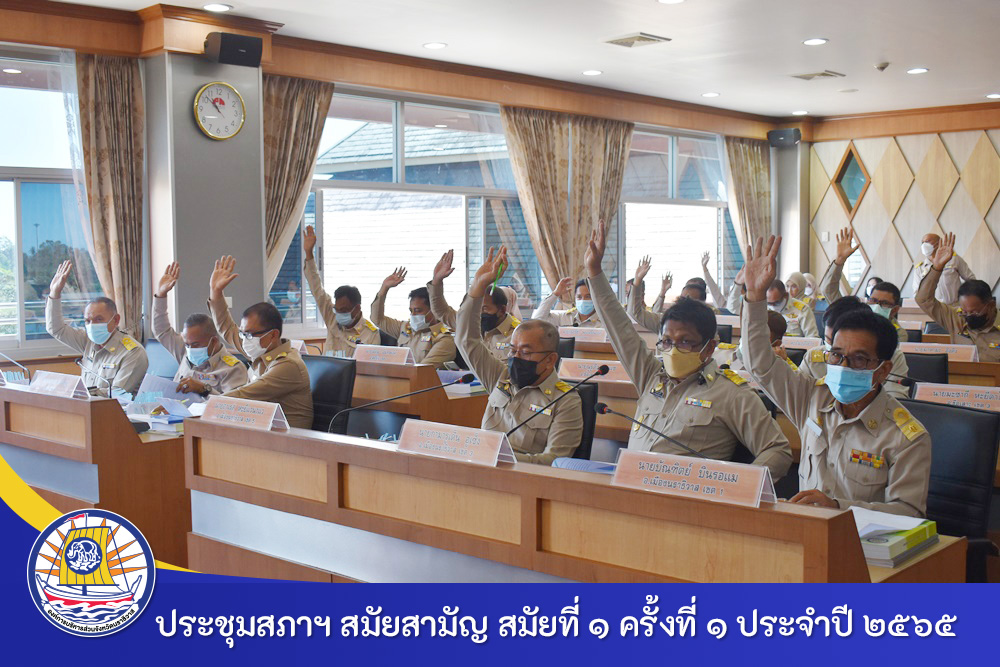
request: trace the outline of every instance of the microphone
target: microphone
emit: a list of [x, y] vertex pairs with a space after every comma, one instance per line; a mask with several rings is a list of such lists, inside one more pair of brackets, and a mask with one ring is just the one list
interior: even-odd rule
[[474, 373], [468, 373], [453, 381], [439, 385], [411, 392], [401, 395], [375, 401], [341, 410], [332, 417], [329, 423], [327, 433], [332, 432], [332, 428], [335, 420], [341, 415], [348, 412], [390, 402], [399, 399], [440, 389], [457, 384], [470, 384], [476, 380]]
[[574, 390], [591, 379], [597, 376], [603, 376], [610, 372], [610, 367], [602, 363], [592, 374], [576, 383], [568, 390], [544, 406], [539, 410], [531, 415], [526, 419], [518, 424], [506, 433], [508, 437], [513, 433], [529, 422], [540, 414], [543, 414], [546, 409], [558, 402]]
[[709, 458], [675, 439], [625, 414], [613, 410], [605, 403], [597, 403], [594, 410], [599, 414], [610, 414], [622, 417], [631, 422], [652, 432], [667, 441], [685, 450], [694, 456], [705, 459]]
[[15, 365], [23, 371], [26, 379], [30, 382], [30, 370], [12, 358], [0, 351], [0, 357]]
[[918, 382], [922, 381], [905, 375], [889, 372], [888, 375], [900, 379], [896, 380], [890, 380], [906, 387], [911, 387]]
[[[113, 388], [112, 382], [104, 378], [90, 369], [88, 369], [83, 365], [81, 360], [76, 360], [76, 364], [81, 368], [81, 370], [94, 376], [99, 380], [105, 382], [108, 386], [109, 393], [108, 396], [111, 397], [111, 393]], [[97, 386], [92, 388], [97, 389]]]

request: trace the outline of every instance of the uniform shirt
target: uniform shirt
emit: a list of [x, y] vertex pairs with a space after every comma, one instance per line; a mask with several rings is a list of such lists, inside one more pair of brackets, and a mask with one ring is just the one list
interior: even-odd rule
[[[634, 284], [627, 299], [627, 311], [629, 316], [638, 324], [649, 331], [660, 332], [660, 324], [662, 316], [657, 314], [659, 311], [644, 306], [645, 301], [644, 294], [644, 280]], [[662, 300], [658, 299], [657, 301], [662, 305]]]
[[185, 378], [190, 377], [206, 385], [210, 394], [221, 394], [238, 388], [246, 384], [248, 379], [246, 367], [223, 347], [200, 366], [192, 366], [186, 355], [187, 348], [183, 338], [170, 326], [167, 310], [167, 299], [154, 296], [153, 301], [152, 332], [157, 339], [179, 364], [173, 380], [178, 382]]
[[946, 305], [935, 297], [937, 284], [943, 273], [932, 268], [927, 276], [920, 284], [916, 297], [917, 304], [923, 311], [949, 332], [952, 344], [973, 344], [977, 346], [980, 362], [1000, 362], [1000, 316], [985, 329], [971, 330], [960, 310]]
[[324, 353], [334, 356], [352, 357], [357, 345], [381, 345], [380, 330], [370, 321], [362, 316], [353, 327], [343, 327], [337, 323], [333, 300], [323, 287], [316, 263], [313, 259], [307, 259], [304, 264], [304, 274], [317, 305], [318, 310], [324, 321], [328, 334], [325, 342]]
[[[822, 280], [822, 284], [824, 293], [829, 295], [831, 304], [843, 297], [843, 294], [840, 288], [840, 283], [842, 275], [843, 267], [835, 262], [831, 262]], [[900, 325], [896, 319], [889, 319], [896, 331], [899, 342], [908, 342], [909, 337], [907, 331]]]
[[[678, 382], [667, 376], [660, 361], [636, 332], [617, 300], [604, 273], [588, 280], [599, 313], [609, 325], [608, 334], [617, 355], [639, 393], [635, 419], [676, 439], [712, 459], [731, 460], [738, 443], [742, 443], [756, 456], [754, 464], [768, 467], [775, 481], [785, 475], [792, 461], [791, 451], [787, 441], [759, 398], [736, 373], [718, 370], [714, 360], [710, 360], [701, 370]], [[627, 444], [630, 449], [687, 455], [687, 451], [634, 424]]]
[[[485, 346], [493, 356], [502, 361], [506, 362], [510, 340], [514, 331], [521, 321], [508, 312], [495, 328], [482, 333], [482, 339]], [[427, 288], [429, 293], [431, 309], [435, 317], [453, 330], [457, 327], [457, 313], [448, 303], [443, 292], [443, 285], [427, 282]]]
[[740, 285], [734, 282], [732, 285], [726, 298], [726, 303], [725, 308], [731, 313], [738, 316], [741, 315], [743, 302], [743, 285]]
[[[945, 267], [941, 276], [934, 295], [941, 302], [948, 305], [955, 305], [958, 301], [958, 289], [964, 281], [976, 279], [974, 274], [964, 259], [955, 254]], [[914, 277], [914, 293], [919, 292], [920, 286], [926, 276], [931, 272], [932, 266], [931, 262], [925, 259], [915, 264]]]
[[[738, 371], [745, 370], [742, 351], [738, 345], [719, 342], [713, 355], [713, 359], [718, 366], [727, 365], [732, 371]], [[788, 366], [793, 370], [799, 371], [799, 367], [792, 361], [788, 358], [782, 357]]]
[[[280, 404], [290, 426], [308, 429], [313, 425], [313, 403], [308, 372], [299, 354], [287, 339], [281, 339], [280, 345], [253, 361], [248, 372], [248, 383], [240, 388], [226, 392], [225, 396], [276, 403]], [[209, 301], [212, 316], [220, 333], [229, 344], [245, 355], [238, 328], [230, 313], [224, 299]]]
[[103, 345], [97, 345], [88, 338], [85, 330], [69, 326], [65, 321], [62, 314], [61, 300], [50, 297], [46, 298], [46, 330], [53, 338], [81, 354], [82, 374], [85, 384], [94, 389], [97, 395], [109, 396], [109, 386], [134, 395], [138, 390], [149, 366], [145, 349], [136, 341], [117, 329]]
[[390, 335], [397, 338], [399, 347], [410, 347], [416, 364], [431, 364], [440, 369], [444, 369], [444, 364], [455, 361], [456, 351], [454, 335], [451, 329], [442, 322], [438, 322], [428, 328], [414, 332], [409, 323], [384, 316], [384, 295], [380, 291], [372, 305], [372, 320], [377, 326]]
[[482, 422], [482, 429], [506, 432], [534, 414], [541, 413], [508, 437], [517, 460], [532, 463], [550, 465], [555, 458], [572, 456], [581, 441], [583, 428], [581, 400], [577, 392], [572, 392], [553, 406], [545, 407], [556, 398], [570, 391], [570, 385], [561, 381], [554, 370], [537, 386], [518, 388], [510, 380], [506, 364], [495, 358], [480, 339], [482, 298], [473, 298], [466, 296], [457, 314], [458, 343], [465, 359], [484, 387], [492, 388]]
[[752, 375], [799, 432], [802, 445], [799, 469], [800, 490], [817, 489], [838, 502], [842, 509], [858, 506], [879, 511], [916, 516], [925, 516], [931, 463], [931, 440], [924, 427], [887, 391], [879, 391], [873, 401], [856, 417], [846, 420], [825, 382], [793, 371], [785, 363], [777, 363], [769, 343], [765, 302], [746, 302], [743, 309], [742, 330], [747, 338], [747, 366]]
[[582, 319], [580, 314], [575, 307], [565, 310], [552, 311], [553, 306], [558, 302], [558, 296], [552, 294], [542, 301], [532, 314], [532, 319], [541, 319], [549, 322], [558, 327], [565, 326], [573, 326], [585, 328], [605, 328], [596, 310], [588, 319]]
[[[825, 349], [822, 345], [806, 351], [799, 369], [804, 374], [816, 380], [825, 378], [827, 371], [827, 366], [824, 355]], [[898, 378], [891, 377], [884, 383], [883, 388], [890, 394], [899, 399], [909, 398], [909, 388], [901, 384]], [[898, 346], [891, 359], [892, 365], [892, 373], [904, 376], [908, 375], [908, 364], [904, 354]]]
[[785, 303], [780, 313], [787, 322], [787, 336], [811, 337], [820, 337], [814, 313], [808, 305], [797, 299], [787, 296]]

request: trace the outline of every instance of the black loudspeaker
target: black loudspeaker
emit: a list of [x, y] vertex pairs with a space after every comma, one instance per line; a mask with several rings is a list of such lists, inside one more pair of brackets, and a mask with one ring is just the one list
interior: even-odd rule
[[769, 131], [767, 136], [770, 146], [775, 148], [790, 147], [799, 144], [801, 140], [801, 131], [795, 127], [791, 129], [785, 129]]
[[229, 33], [213, 32], [207, 35], [204, 45], [204, 53], [209, 59], [222, 64], [230, 64], [251, 67], [259, 67], [261, 62], [263, 42], [262, 38]]

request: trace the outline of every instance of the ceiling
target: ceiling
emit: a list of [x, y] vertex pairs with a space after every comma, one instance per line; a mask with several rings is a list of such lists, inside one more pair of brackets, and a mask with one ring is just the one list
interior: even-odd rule
[[[492, 68], [717, 107], [774, 116], [786, 116], [799, 109], [821, 116], [988, 102], [984, 95], [1000, 91], [1000, 42], [995, 35], [1000, 22], [1000, 0], [687, 0], [680, 4], [663, 4], [654, 0], [303, 0], [226, 0], [236, 14], [285, 24], [278, 34], [444, 61]], [[639, 31], [671, 38], [670, 42], [629, 49], [603, 42]], [[137, 11], [152, 4], [149, 0], [96, 0], [76, 3]], [[803, 81], [789, 75], [827, 70], [843, 73], [845, 78]], [[801, 41], [815, 36], [831, 40], [823, 46], [804, 46]], [[201, 8], [203, 1], [171, 0], [171, 4]], [[422, 45], [429, 42], [447, 42], [445, 50], [427, 50]], [[929, 67], [927, 74], [907, 75], [907, 68]], [[602, 70], [601, 76], [582, 76], [582, 70]], [[874, 68], [881, 62], [891, 63], [883, 73]], [[720, 93], [715, 99], [701, 97], [704, 92]]]

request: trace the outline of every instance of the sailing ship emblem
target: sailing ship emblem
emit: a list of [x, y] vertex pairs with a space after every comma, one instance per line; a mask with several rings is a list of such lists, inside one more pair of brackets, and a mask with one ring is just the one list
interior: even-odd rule
[[121, 630], [138, 617], [151, 597], [155, 576], [154, 560], [148, 543], [135, 526], [117, 514], [102, 510], [84, 510], [63, 515], [43, 530], [32, 548], [28, 566], [28, 583], [36, 606], [52, 623], [66, 631], [79, 636], [102, 636]]

